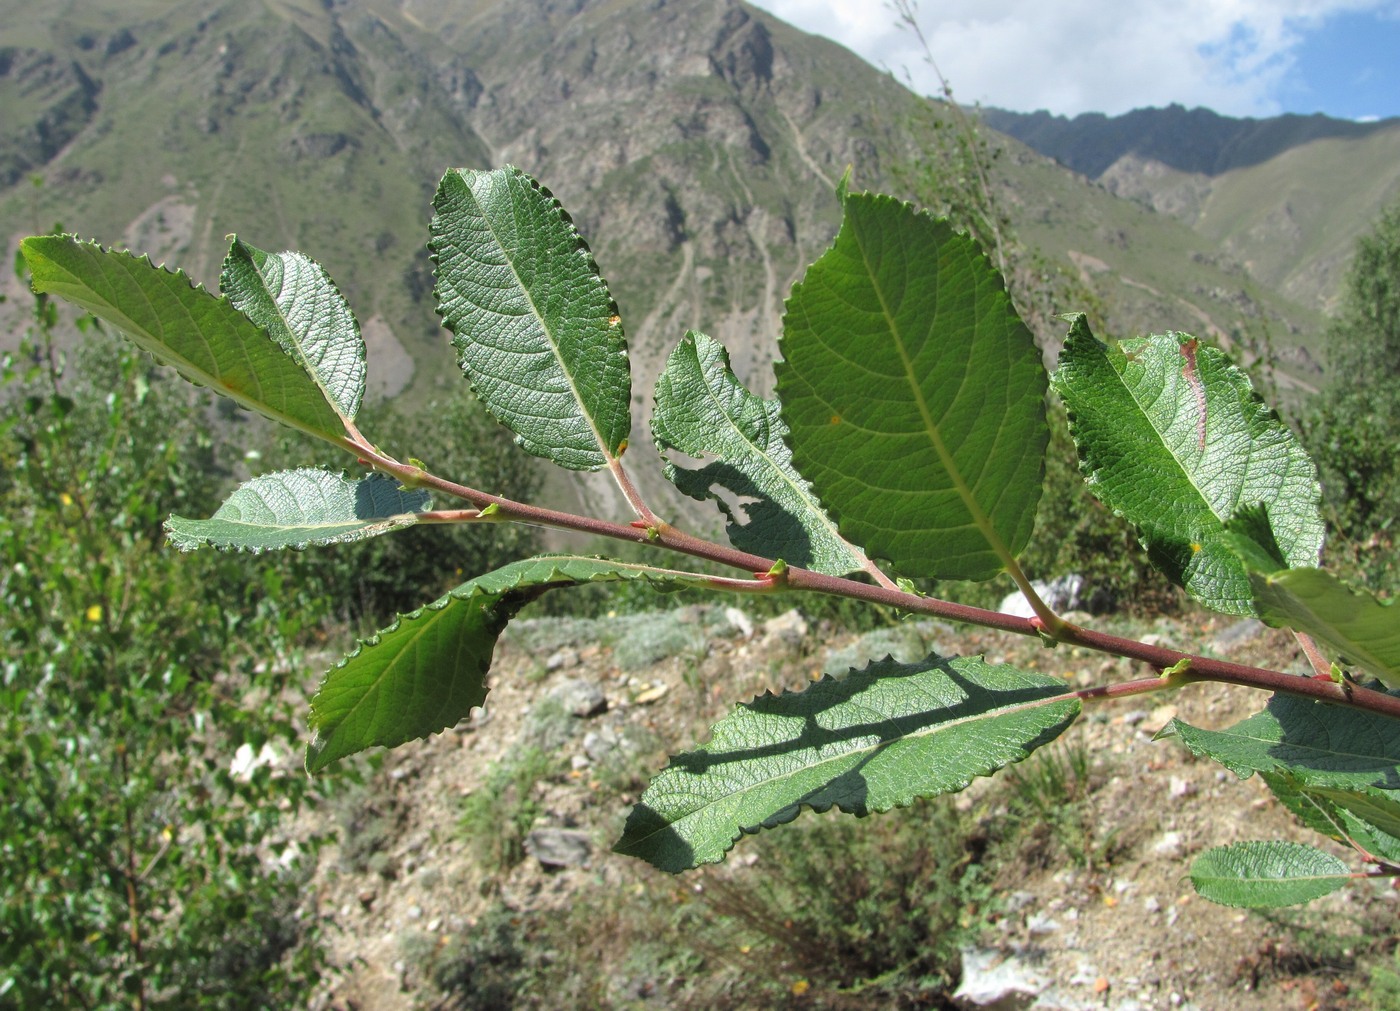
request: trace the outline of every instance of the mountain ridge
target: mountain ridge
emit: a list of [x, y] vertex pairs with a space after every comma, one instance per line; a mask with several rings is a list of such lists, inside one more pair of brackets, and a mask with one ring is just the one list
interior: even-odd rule
[[1043, 112], [1027, 115], [984, 109], [984, 123], [1008, 133], [1120, 196], [1182, 221], [1266, 286], [1299, 303], [1327, 313], [1335, 310], [1356, 241], [1386, 206], [1400, 198], [1400, 117], [1365, 124], [1325, 117], [1287, 115], [1264, 120], [1234, 119], [1205, 110], [1177, 107], [1139, 110], [1116, 117], [1088, 114], [1068, 119]]
[[1177, 103], [1166, 107], [1137, 109], [1113, 117], [1100, 113], [1084, 113], [1071, 117], [1053, 115], [1045, 110], [1023, 113], [989, 107], [978, 110], [983, 122], [1088, 177], [1098, 179], [1123, 156], [1134, 155], [1185, 172], [1213, 176], [1263, 163], [1305, 143], [1328, 138], [1356, 139], [1400, 126], [1400, 116], [1372, 122], [1360, 122], [1330, 117], [1320, 113], [1305, 115], [1289, 113], [1263, 119], [1228, 117], [1202, 107], [1188, 109]]

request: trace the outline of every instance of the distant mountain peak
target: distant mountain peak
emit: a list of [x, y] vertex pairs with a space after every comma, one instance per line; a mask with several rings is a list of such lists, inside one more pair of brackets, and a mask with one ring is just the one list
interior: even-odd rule
[[1287, 114], [1264, 119], [1232, 118], [1201, 107], [1189, 109], [1175, 103], [1167, 107], [1139, 109], [1111, 117], [1101, 113], [1086, 113], [1070, 118], [1043, 111], [1020, 113], [992, 108], [982, 110], [983, 121], [992, 128], [1013, 137], [1037, 151], [1094, 180], [1127, 155], [1161, 163], [1180, 171], [1215, 176], [1234, 169], [1263, 163], [1296, 146], [1326, 138], [1361, 138], [1381, 130], [1400, 128], [1400, 117], [1365, 123], [1319, 115]]

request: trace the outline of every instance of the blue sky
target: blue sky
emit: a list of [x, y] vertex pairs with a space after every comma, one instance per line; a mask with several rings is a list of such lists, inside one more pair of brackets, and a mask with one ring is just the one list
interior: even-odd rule
[[[915, 12], [935, 58], [959, 100], [1029, 112], [1043, 108], [1065, 116], [1089, 111], [1113, 114], [1144, 106], [1204, 106], [1226, 115], [1249, 116], [1322, 112], [1345, 119], [1400, 117], [1400, 0], [1175, 0], [1171, 4], [1133, 0], [928, 0]], [[805, 30], [833, 37], [873, 63], [910, 79], [919, 91], [936, 92], [937, 83], [911, 31], [899, 28], [892, 0], [754, 0], [757, 4]]]

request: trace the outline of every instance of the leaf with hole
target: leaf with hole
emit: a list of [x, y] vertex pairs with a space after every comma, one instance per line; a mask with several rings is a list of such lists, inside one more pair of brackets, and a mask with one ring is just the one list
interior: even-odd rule
[[[716, 499], [730, 521], [727, 528], [731, 542], [738, 548], [824, 573], [843, 575], [867, 567], [863, 553], [843, 539], [804, 478], [793, 467], [777, 402], [752, 395], [733, 374], [725, 347], [707, 335], [692, 331], [675, 347], [657, 383], [652, 429], [656, 444], [662, 453], [675, 448], [693, 457], [716, 457], [703, 467], [688, 469], [668, 459], [665, 474], [682, 492], [698, 500]], [[741, 503], [732, 506], [715, 486]]]

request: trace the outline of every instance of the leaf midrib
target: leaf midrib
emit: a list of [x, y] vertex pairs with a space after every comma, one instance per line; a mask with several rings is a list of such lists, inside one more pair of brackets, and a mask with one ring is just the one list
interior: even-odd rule
[[[35, 274], [35, 289], [60, 295], [92, 312], [94, 306], [103, 309], [105, 318], [164, 366], [174, 368], [188, 379], [273, 420], [340, 446], [343, 441], [325, 428], [315, 427], [275, 406], [262, 396], [265, 392], [259, 375], [247, 358], [244, 342], [239, 343], [244, 353], [244, 367], [259, 398], [227, 385], [222, 377], [197, 364], [145, 326], [138, 323], [70, 269], [46, 252], [39, 252], [51, 269], [65, 276], [67, 281], [50, 277], [42, 280]], [[94, 254], [78, 243], [68, 242], [71, 251], [94, 262], [110, 287], [113, 281], [106, 277], [108, 270], [120, 270], [131, 280], [153, 317], [160, 320], [162, 313], [127, 262], [111, 258], [124, 256], [138, 267], [142, 261], [131, 255], [100, 249]], [[246, 323], [263, 340], [271, 340], [265, 331], [237, 312], [227, 300], [194, 286], [183, 272], [177, 270], [164, 273], [232, 310], [238, 317], [229, 324], [236, 327]], [[218, 356], [190, 314], [189, 307], [164, 286], [165, 278], [157, 278], [162, 290], [189, 321], [191, 334], [202, 342], [212, 362], [217, 366]], [[149, 265], [145, 269], [161, 272], [165, 269]]]
[[[1015, 714], [1060, 702], [1070, 701], [1064, 693], [993, 710], [983, 711], [901, 735], [894, 740], [881, 740], [871, 745], [854, 748], [810, 763], [794, 771], [765, 777], [743, 787], [705, 800], [704, 804], [661, 826], [655, 831], [639, 837], [639, 842], [662, 834], [680, 825], [689, 824], [720, 803], [736, 798], [741, 802], [747, 796], [758, 790], [833, 764], [868, 757], [898, 744], [930, 738], [936, 735], [969, 724]], [[900, 717], [881, 714], [880, 723], [885, 724], [896, 722]], [[966, 778], [970, 781], [987, 773], [975, 773]]]
[[1006, 564], [1012, 561], [1010, 552], [966, 482], [952, 455], [942, 439], [940, 427], [933, 417], [907, 350], [906, 343], [880, 281], [878, 268], [870, 257], [857, 220], [852, 229], [853, 239], [860, 253], [862, 265], [868, 275], [904, 371], [904, 376], [925, 427], [925, 432], [940, 462], [951, 479], [954, 489], [992, 552]]
[[[743, 431], [725, 409], [710, 383], [706, 380], [704, 364], [700, 361], [697, 342], [693, 342], [696, 365], [699, 372], [705, 396], [713, 403], [716, 411], [729, 425], [741, 442], [747, 445], [767, 464], [769, 469], [807, 505], [811, 513], [837, 543], [855, 556], [857, 567], [861, 564], [863, 553], [840, 535], [839, 530], [809, 491], [791, 479], [784, 470], [769, 454], [746, 436]], [[762, 398], [753, 397], [761, 406], [770, 403]], [[723, 380], [726, 374], [721, 366], [719, 378]], [[754, 396], [748, 390], [742, 390], [746, 396]]]
[[[492, 217], [486, 212], [473, 187], [463, 179], [464, 186], [480, 218], [485, 224], [494, 242], [502, 252], [518, 288], [524, 295], [549, 345], [554, 360], [565, 378], [572, 396], [595, 441], [606, 464], [612, 464], [616, 459], [596, 423], [582, 396], [574, 375], [566, 363], [555, 335], [546, 322], [545, 316], [536, 303], [533, 294], [521, 277], [516, 267], [515, 258], [502, 240]], [[512, 175], [505, 179], [508, 190], [513, 184], [521, 181], [520, 176]], [[516, 212], [515, 200], [510, 199], [512, 214]]]

